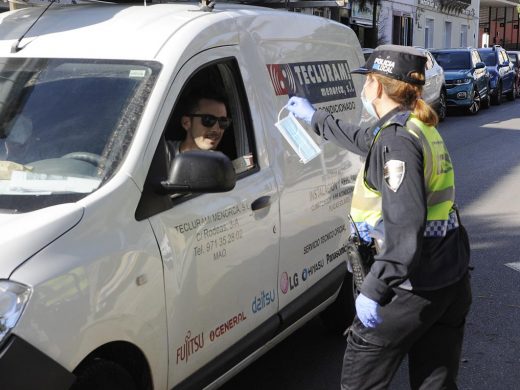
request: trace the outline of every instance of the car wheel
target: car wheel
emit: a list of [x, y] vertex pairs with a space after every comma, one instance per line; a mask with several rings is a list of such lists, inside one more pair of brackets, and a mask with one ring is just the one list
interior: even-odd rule
[[474, 115], [478, 113], [480, 109], [481, 105], [481, 101], [480, 96], [477, 90], [475, 89], [474, 88], [472, 95], [472, 100], [470, 105], [467, 109], [467, 110], [470, 115]]
[[490, 90], [490, 86], [488, 85], [486, 92], [486, 98], [482, 99], [481, 100], [481, 108], [487, 109], [490, 108], [491, 104], [491, 97], [489, 92]]
[[507, 93], [507, 98], [510, 102], [511, 101], [515, 100], [515, 98], [517, 94], [516, 87], [516, 83], [513, 83], [511, 91]]
[[439, 121], [443, 121], [445, 119], [447, 112], [447, 102], [446, 93], [442, 88], [441, 90], [437, 107], [437, 113], [439, 120]]
[[319, 315], [326, 328], [338, 335], [343, 334], [346, 329], [351, 325], [355, 314], [355, 305], [352, 273], [347, 272], [338, 296], [336, 300]]
[[496, 92], [492, 97], [492, 104], [496, 105], [500, 105], [501, 104], [502, 94], [502, 83], [501, 82], [497, 85], [497, 89]]

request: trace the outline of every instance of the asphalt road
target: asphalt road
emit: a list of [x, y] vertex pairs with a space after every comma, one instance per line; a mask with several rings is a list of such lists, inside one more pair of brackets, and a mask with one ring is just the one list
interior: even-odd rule
[[[459, 375], [459, 389], [464, 390], [520, 390], [520, 98], [513, 102], [504, 101], [500, 106], [493, 106], [475, 116], [468, 116], [461, 113], [451, 113], [438, 128], [447, 143], [455, 167], [457, 199], [461, 213], [461, 217], [469, 232], [472, 251], [472, 271], [473, 305], [468, 319]], [[327, 332], [320, 320], [315, 318], [247, 368], [222, 387], [223, 390], [245, 389], [252, 390], [320, 390], [339, 389], [339, 379], [345, 344], [345, 340]], [[407, 377], [407, 364], [404, 360], [392, 383], [391, 390], [409, 389]]]

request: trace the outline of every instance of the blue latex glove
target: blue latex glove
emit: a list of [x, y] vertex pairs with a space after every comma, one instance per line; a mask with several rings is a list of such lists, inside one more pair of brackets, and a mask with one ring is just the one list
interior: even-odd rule
[[355, 303], [357, 315], [358, 317], [365, 327], [369, 328], [373, 328], [380, 324], [382, 320], [378, 313], [379, 305], [378, 303], [360, 293], [357, 298]]
[[307, 99], [294, 96], [289, 99], [289, 100], [286, 106], [287, 110], [294, 114], [294, 116], [310, 124], [312, 120], [313, 115], [316, 110]]

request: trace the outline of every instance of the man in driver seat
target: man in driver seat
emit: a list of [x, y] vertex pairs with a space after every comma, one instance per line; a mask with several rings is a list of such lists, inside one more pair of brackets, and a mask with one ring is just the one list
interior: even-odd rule
[[226, 101], [224, 97], [213, 91], [196, 90], [188, 94], [183, 107], [180, 123], [185, 132], [185, 136], [183, 140], [167, 140], [168, 149], [172, 159], [179, 153], [191, 150], [215, 150], [219, 144], [224, 134], [224, 132], [231, 124], [231, 119], [227, 115]]

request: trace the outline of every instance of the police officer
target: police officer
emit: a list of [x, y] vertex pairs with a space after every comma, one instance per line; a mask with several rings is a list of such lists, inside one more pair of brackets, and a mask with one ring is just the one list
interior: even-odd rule
[[386, 389], [403, 359], [408, 354], [411, 389], [457, 389], [456, 380], [459, 365], [465, 319], [471, 303], [471, 294], [468, 271], [469, 245], [467, 234], [461, 224], [454, 204], [455, 194], [453, 166], [444, 142], [435, 128], [438, 119], [434, 111], [420, 98], [425, 79], [425, 57], [415, 48], [393, 45], [383, 45], [376, 48], [363, 67], [351, 72], [367, 75], [361, 97], [364, 107], [377, 121], [373, 128], [363, 129], [346, 123], [321, 110], [316, 110], [305, 98], [291, 97], [287, 107], [295, 116], [311, 124], [316, 133], [366, 158], [356, 181], [350, 214], [363, 239], [371, 241], [377, 231], [380, 235], [375, 260], [361, 286], [356, 301], [356, 318], [349, 329], [341, 379], [342, 390]]

